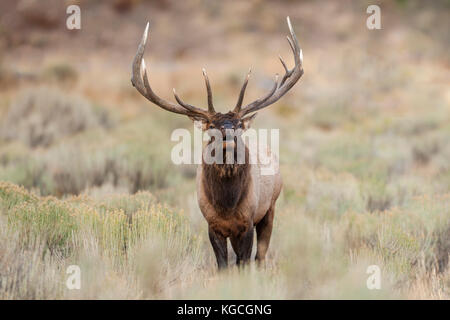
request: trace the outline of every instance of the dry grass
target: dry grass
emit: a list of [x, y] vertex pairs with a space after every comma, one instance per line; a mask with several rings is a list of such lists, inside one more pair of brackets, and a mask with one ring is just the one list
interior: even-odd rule
[[[233, 268], [221, 274], [216, 273], [205, 230], [198, 232], [183, 212], [161, 206], [150, 193], [141, 193], [131, 196], [71, 197], [64, 200], [37, 197], [23, 189], [8, 183], [0, 183], [2, 246], [0, 252], [0, 297], [9, 299], [26, 298], [52, 299], [58, 298], [217, 298], [261, 299], [278, 298], [406, 298], [412, 297], [448, 299], [448, 282], [450, 278], [448, 259], [450, 225], [449, 196], [415, 198], [405, 206], [373, 214], [349, 211], [337, 220], [317, 213], [298, 212], [293, 205], [283, 202], [277, 221], [275, 235], [270, 259], [265, 268], [257, 268], [253, 264], [241, 270]], [[371, 264], [378, 264], [382, 270], [382, 291], [367, 291], [365, 269]], [[72, 291], [65, 288], [66, 268], [73, 263], [79, 265], [82, 271], [82, 289]]]

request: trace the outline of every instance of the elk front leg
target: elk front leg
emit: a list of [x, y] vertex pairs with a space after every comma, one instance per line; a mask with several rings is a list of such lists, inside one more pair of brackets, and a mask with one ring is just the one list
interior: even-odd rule
[[239, 236], [232, 237], [230, 238], [233, 249], [237, 255], [236, 264], [239, 265], [242, 263], [247, 263], [250, 261], [253, 244], [254, 229], [252, 225], [247, 231]]
[[274, 215], [274, 203], [267, 212], [263, 219], [256, 224], [257, 240], [257, 247], [256, 260], [260, 263], [264, 262], [265, 258], [269, 245], [272, 231]]
[[227, 242], [226, 238], [221, 235], [210, 228], [209, 229], [209, 238], [215, 254], [217, 260], [218, 268], [221, 269], [226, 268], [228, 265], [228, 261]]

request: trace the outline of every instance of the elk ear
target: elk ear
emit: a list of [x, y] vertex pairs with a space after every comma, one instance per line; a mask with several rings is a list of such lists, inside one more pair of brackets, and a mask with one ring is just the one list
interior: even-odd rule
[[203, 131], [205, 131], [207, 128], [207, 124], [208, 124], [206, 120], [201, 118], [192, 117], [188, 117], [194, 122], [194, 126], [199, 129]]
[[243, 125], [243, 129], [246, 130], [249, 128], [250, 128], [252, 122], [255, 117], [256, 117], [257, 113], [254, 113], [254, 114], [245, 118], [241, 119]]

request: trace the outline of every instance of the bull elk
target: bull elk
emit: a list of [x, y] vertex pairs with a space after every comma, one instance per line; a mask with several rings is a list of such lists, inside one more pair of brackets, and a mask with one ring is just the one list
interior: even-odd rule
[[[256, 260], [260, 262], [264, 261], [271, 237], [275, 208], [275, 203], [282, 189], [282, 181], [278, 166], [273, 175], [262, 175], [260, 162], [253, 164], [248, 161], [249, 149], [245, 145], [245, 161], [241, 163], [217, 163], [207, 164], [204, 160], [197, 170], [197, 193], [198, 203], [202, 213], [208, 224], [209, 238], [216, 257], [219, 269], [228, 266], [227, 238], [230, 238], [231, 245], [236, 254], [238, 265], [249, 261], [251, 257], [255, 227], [257, 235], [257, 245]], [[255, 116], [255, 112], [276, 102], [293, 87], [303, 74], [302, 59], [302, 52], [288, 16], [287, 21], [291, 37], [286, 36], [294, 56], [295, 66], [289, 70], [283, 59], [279, 57], [285, 72], [284, 76], [278, 82], [278, 74], [270, 91], [264, 96], [242, 107], [245, 92], [250, 74], [250, 70], [241, 89], [236, 105], [233, 110], [223, 114], [214, 110], [210, 81], [204, 69], [203, 74], [206, 85], [208, 109], [205, 110], [183, 102], [174, 90], [174, 97], [178, 104], [167, 101], [156, 95], [150, 86], [143, 56], [147, 40], [149, 23], [146, 27], [132, 64], [132, 85], [149, 101], [170, 112], [185, 115], [195, 121], [200, 121], [204, 131], [211, 129], [219, 130], [223, 137], [223, 148], [237, 148], [236, 139], [242, 139], [242, 135], [237, 135], [230, 139], [226, 131], [231, 130], [238, 130], [242, 132], [249, 128], [251, 122]], [[273, 162], [277, 162], [275, 156], [266, 151]]]

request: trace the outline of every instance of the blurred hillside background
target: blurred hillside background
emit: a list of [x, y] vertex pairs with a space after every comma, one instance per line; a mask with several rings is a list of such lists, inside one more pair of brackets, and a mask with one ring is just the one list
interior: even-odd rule
[[[0, 4], [0, 231], [0, 298], [407, 298], [448, 299], [450, 295], [450, 96], [450, 35], [450, 1], [264, 1], [150, 0], [72, 1], [2, 0]], [[280, 128], [280, 162], [285, 187], [277, 206], [276, 224], [267, 267], [215, 273], [215, 262], [206, 232], [207, 227], [195, 201], [195, 166], [175, 166], [170, 162], [171, 132], [176, 128], [194, 129], [189, 119], [166, 112], [148, 102], [130, 85], [131, 64], [146, 23], [151, 22], [145, 57], [152, 87], [163, 98], [171, 99], [174, 86], [186, 102], [205, 108], [207, 100], [200, 68], [206, 67], [211, 81], [216, 109], [227, 111], [233, 107], [249, 66], [253, 70], [245, 101], [255, 100], [270, 88], [275, 73], [283, 73], [278, 54], [291, 66], [293, 58], [286, 40], [288, 14], [303, 50], [305, 75], [286, 97], [257, 115], [256, 128]], [[66, 266], [79, 263], [87, 276], [81, 290], [69, 291], [64, 287]], [[366, 267], [375, 264], [382, 268], [382, 290], [366, 289]], [[66, 29], [66, 6], [77, 3], [81, 9], [81, 30]], [[380, 5], [382, 30], [366, 29], [366, 7], [371, 4]]]

